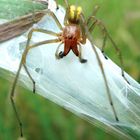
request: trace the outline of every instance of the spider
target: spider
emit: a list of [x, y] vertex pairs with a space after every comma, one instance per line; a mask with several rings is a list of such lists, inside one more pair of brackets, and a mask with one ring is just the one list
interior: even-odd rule
[[[64, 20], [64, 27], [62, 27], [62, 26], [57, 18], [54, 13], [49, 10], [48, 11], [47, 13], [52, 17], [61, 31], [60, 33], [56, 33], [52, 31], [42, 29], [38, 29], [32, 28], [29, 32], [25, 50], [24, 50], [18, 70], [12, 86], [10, 97], [15, 114], [19, 124], [21, 138], [23, 135], [22, 124], [15, 105], [14, 100], [14, 94], [16, 85], [19, 75], [20, 71], [22, 67], [23, 66], [33, 84], [33, 93], [35, 93], [35, 82], [33, 78], [29, 72], [27, 67], [26, 64], [26, 57], [30, 49], [40, 46], [44, 44], [59, 43], [58, 47], [55, 54], [56, 59], [61, 59], [65, 57], [72, 50], [75, 55], [79, 58], [80, 63], [85, 64], [83, 63], [87, 63], [87, 60], [82, 57], [82, 48], [81, 44], [85, 44], [88, 38], [91, 43], [92, 47], [98, 61], [104, 81], [106, 87], [106, 91], [109, 101], [111, 107], [116, 121], [119, 122], [119, 119], [112, 100], [110, 90], [108, 85], [107, 80], [103, 67], [102, 63], [94, 45], [92, 40], [93, 40], [90, 34], [96, 26], [100, 26], [99, 27], [103, 33], [104, 37], [103, 43], [102, 46], [102, 52], [106, 60], [107, 58], [104, 52], [104, 50], [107, 37], [108, 38], [109, 38], [118, 54], [121, 63], [122, 69], [122, 75], [125, 80], [129, 83], [124, 75], [123, 66], [122, 56], [120, 51], [111, 37], [108, 32], [103, 23], [95, 17], [97, 11], [99, 7], [97, 6], [95, 7], [93, 11], [93, 15], [91, 16], [86, 20], [83, 14], [82, 9], [80, 6], [70, 5], [69, 4], [67, 0], [63, 0], [66, 6], [66, 12]], [[36, 43], [30, 46], [30, 42], [32, 38], [32, 36], [34, 32], [39, 32], [50, 35], [56, 37], [56, 39], [47, 40]], [[64, 44], [64, 51], [59, 51], [59, 49], [62, 44]], [[59, 8], [58, 6], [57, 9]]]

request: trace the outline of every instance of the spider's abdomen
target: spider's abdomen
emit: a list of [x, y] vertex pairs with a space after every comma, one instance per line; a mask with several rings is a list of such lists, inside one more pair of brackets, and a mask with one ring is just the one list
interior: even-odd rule
[[64, 53], [65, 57], [69, 52], [71, 49], [77, 57], [79, 54], [78, 47], [77, 46], [79, 42], [80, 38], [80, 30], [79, 26], [75, 25], [68, 25], [64, 28], [63, 32], [64, 42]]

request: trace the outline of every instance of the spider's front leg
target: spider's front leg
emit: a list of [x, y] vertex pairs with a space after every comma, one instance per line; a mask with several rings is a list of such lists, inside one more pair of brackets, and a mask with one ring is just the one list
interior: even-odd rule
[[82, 47], [80, 43], [79, 44], [79, 53], [78, 58], [79, 56], [79, 61], [82, 63], [86, 63], [87, 61], [87, 59], [84, 59], [82, 56]]
[[[20, 130], [20, 134], [22, 138], [23, 136], [22, 124], [18, 113], [16, 107], [14, 100], [15, 90], [18, 79], [22, 66], [23, 65], [27, 74], [33, 83], [33, 92], [35, 92], [35, 82], [32, 77], [28, 70], [28, 68], [26, 66], [26, 57], [30, 49], [37, 47], [44, 44], [47, 44], [60, 42], [59, 34], [60, 36], [60, 34], [47, 30], [41, 29], [31, 29], [28, 34], [28, 39], [26, 45], [26, 47], [24, 51], [20, 62], [19, 67], [14, 80], [10, 94], [10, 97], [13, 109], [15, 113], [16, 117], [17, 120], [19, 125]], [[30, 45], [31, 37], [32, 39], [33, 32], [39, 32], [53, 36], [58, 37], [55, 39], [47, 40], [36, 43], [37, 44]], [[53, 18], [60, 30], [64, 29], [63, 28], [62, 26], [53, 12], [49, 11], [48, 10], [48, 14]]]
[[55, 55], [56, 59], [60, 59], [64, 57], [64, 52], [60, 51], [59, 53], [59, 50], [60, 48], [63, 43], [62, 41], [58, 46], [56, 50]]
[[60, 42], [59, 38], [50, 40], [43, 41], [35, 44], [33, 45], [29, 45], [30, 43], [30, 41], [32, 37], [33, 32], [40, 32], [55, 36], [59, 37], [58, 36], [58, 34], [51, 31], [49, 31], [41, 29], [33, 29], [29, 32], [28, 37], [28, 38], [25, 50], [24, 51], [20, 62], [19, 67], [14, 80], [10, 94], [10, 97], [13, 109], [15, 113], [16, 117], [17, 120], [20, 128], [20, 136], [23, 137], [22, 123], [21, 122], [19, 115], [17, 111], [16, 106], [14, 101], [15, 89], [18, 79], [22, 66], [23, 65], [30, 79], [32, 80], [33, 84], [33, 92], [35, 92], [35, 81], [33, 79], [26, 66], [26, 57], [30, 49], [40, 46], [40, 45], [52, 43]]
[[33, 84], [33, 92], [34, 94], [36, 90], [35, 86], [35, 82], [30, 73], [26, 65], [26, 57], [29, 50], [35, 47], [39, 46], [43, 44], [43, 42], [40, 42], [33, 45], [30, 45], [30, 42], [34, 32], [38, 32], [51, 35], [54, 36], [56, 36], [57, 38], [58, 34], [48, 30], [40, 29], [31, 29], [28, 34], [28, 38], [27, 42], [26, 47], [22, 56], [22, 61], [24, 68], [26, 72]]
[[104, 55], [105, 59], [108, 59], [104, 52], [104, 50], [106, 46], [107, 37], [110, 41], [111, 41], [112, 45], [114, 48], [116, 52], [116, 54], [117, 54], [120, 61], [121, 67], [122, 76], [127, 83], [130, 84], [126, 77], [125, 78], [124, 70], [124, 66], [122, 56], [120, 49], [119, 49], [114, 41], [108, 32], [106, 28], [103, 23], [94, 16], [90, 16], [92, 17], [89, 17], [88, 22], [88, 26], [90, 22], [92, 22], [89, 27], [89, 31], [92, 32], [97, 25], [101, 30], [103, 34], [103, 38], [102, 49], [102, 54]]

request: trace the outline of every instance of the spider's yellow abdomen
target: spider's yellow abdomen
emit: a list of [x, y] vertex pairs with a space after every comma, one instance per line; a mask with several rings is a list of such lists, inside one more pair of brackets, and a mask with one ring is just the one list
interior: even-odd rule
[[79, 5], [79, 7], [77, 7], [77, 15], [80, 15], [82, 11], [82, 9]]
[[82, 12], [82, 8], [80, 6], [76, 7], [75, 5], [71, 5], [69, 9], [69, 13], [68, 18], [70, 22], [77, 23], [79, 21], [81, 12]]
[[70, 13], [70, 18], [73, 19], [74, 19], [76, 8], [74, 5], [71, 5], [70, 7], [70, 11], [69, 15]]

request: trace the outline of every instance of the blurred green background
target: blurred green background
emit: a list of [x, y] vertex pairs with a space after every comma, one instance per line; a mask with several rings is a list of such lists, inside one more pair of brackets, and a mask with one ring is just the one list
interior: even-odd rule
[[[29, 140], [33, 139], [36, 140], [113, 140], [119, 140], [118, 136], [113, 136], [83, 120], [68, 111], [49, 101], [43, 98], [38, 95], [34, 95], [29, 91], [19, 86], [16, 90], [17, 94], [16, 99], [16, 104], [18, 108], [23, 124], [23, 128], [25, 137]], [[97, 4], [101, 7], [96, 16], [103, 21], [111, 35], [114, 40], [121, 50], [123, 56], [125, 71], [131, 75], [134, 79], [140, 82], [140, 18], [140, 0], [84, 0], [82, 1], [70, 0], [71, 3], [75, 4], [75, 2], [81, 5], [86, 16], [91, 15], [93, 7]], [[13, 78], [9, 81], [5, 74], [0, 72], [0, 123], [0, 140], [16, 140], [19, 135], [19, 130], [17, 122], [10, 103], [9, 94], [8, 96]], [[0, 18], [9, 18], [11, 19], [25, 14], [33, 11], [33, 9], [40, 9], [44, 8], [44, 6], [36, 4], [33, 5], [31, 1], [27, 0], [0, 0]], [[112, 48], [110, 43], [108, 41], [106, 52], [112, 60], [119, 64], [119, 61], [114, 50]], [[96, 29], [93, 35], [97, 46], [100, 46], [102, 39], [102, 35], [100, 34], [98, 29]], [[63, 0], [58, 1], [63, 5]]]

